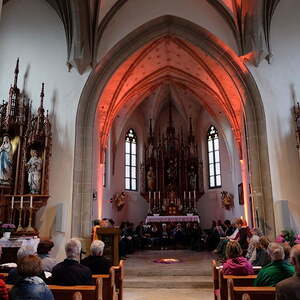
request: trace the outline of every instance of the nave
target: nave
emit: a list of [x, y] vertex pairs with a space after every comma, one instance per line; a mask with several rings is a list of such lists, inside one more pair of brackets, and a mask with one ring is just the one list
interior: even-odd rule
[[[178, 299], [192, 300], [196, 299], [213, 300], [213, 289], [211, 273], [211, 262], [213, 255], [209, 252], [197, 252], [189, 250], [145, 250], [131, 254], [125, 263], [124, 300], [148, 300], [157, 299], [161, 300]], [[157, 263], [153, 261], [163, 258], [178, 259], [178, 263], [169, 264]]]

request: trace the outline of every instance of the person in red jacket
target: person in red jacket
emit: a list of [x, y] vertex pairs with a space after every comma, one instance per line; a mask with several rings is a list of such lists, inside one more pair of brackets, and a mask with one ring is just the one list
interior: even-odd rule
[[227, 243], [226, 250], [226, 255], [227, 259], [225, 263], [223, 265], [223, 274], [226, 275], [249, 275], [254, 274], [253, 268], [251, 264], [246, 258], [242, 256], [243, 251], [238, 241], [230, 241]]

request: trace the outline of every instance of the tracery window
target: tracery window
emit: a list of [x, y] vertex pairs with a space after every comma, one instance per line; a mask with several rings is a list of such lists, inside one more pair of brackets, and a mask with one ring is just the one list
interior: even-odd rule
[[219, 143], [219, 139], [218, 132], [215, 126], [211, 125], [208, 131], [207, 139], [208, 147], [208, 160], [209, 188], [214, 188], [221, 187], [221, 171], [220, 158]]
[[133, 129], [129, 129], [126, 135], [125, 140], [125, 189], [127, 190], [131, 190], [136, 191], [137, 189], [137, 137]]

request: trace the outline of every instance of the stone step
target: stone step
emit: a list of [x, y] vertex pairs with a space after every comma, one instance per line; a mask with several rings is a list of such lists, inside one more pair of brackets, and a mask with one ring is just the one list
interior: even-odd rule
[[162, 288], [171, 289], [202, 288], [206, 288], [211, 289], [213, 286], [213, 284], [211, 276], [129, 276], [125, 276], [124, 283], [124, 288]]

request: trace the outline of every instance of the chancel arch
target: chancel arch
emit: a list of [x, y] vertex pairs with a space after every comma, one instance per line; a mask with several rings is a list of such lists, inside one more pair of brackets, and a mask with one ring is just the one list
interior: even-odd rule
[[[73, 186], [72, 236], [89, 236], [91, 213], [91, 195], [95, 189], [98, 193], [98, 206], [102, 207], [107, 200], [102, 197], [103, 186], [100, 174], [103, 170], [104, 152], [109, 142], [110, 131], [116, 118], [120, 113], [127, 117], [148, 97], [153, 97], [164, 88], [175, 98], [178, 93], [192, 97], [219, 123], [226, 122], [234, 138], [234, 144], [241, 164], [245, 201], [245, 218], [250, 220], [251, 211], [248, 201], [248, 182], [257, 196], [254, 200], [254, 209], [258, 218], [264, 220], [268, 234], [273, 234], [274, 223], [273, 206], [268, 154], [262, 147], [266, 141], [265, 118], [260, 96], [254, 81], [248, 70], [239, 57], [223, 43], [206, 30], [188, 21], [172, 16], [164, 16], [144, 24], [125, 38], [107, 54], [91, 74], [81, 96], [76, 121], [76, 139]], [[180, 107], [181, 114], [186, 120], [191, 113], [177, 100], [176, 107]], [[154, 100], [149, 109], [149, 119], [155, 111], [161, 110]], [[95, 162], [100, 163], [96, 171]]]

